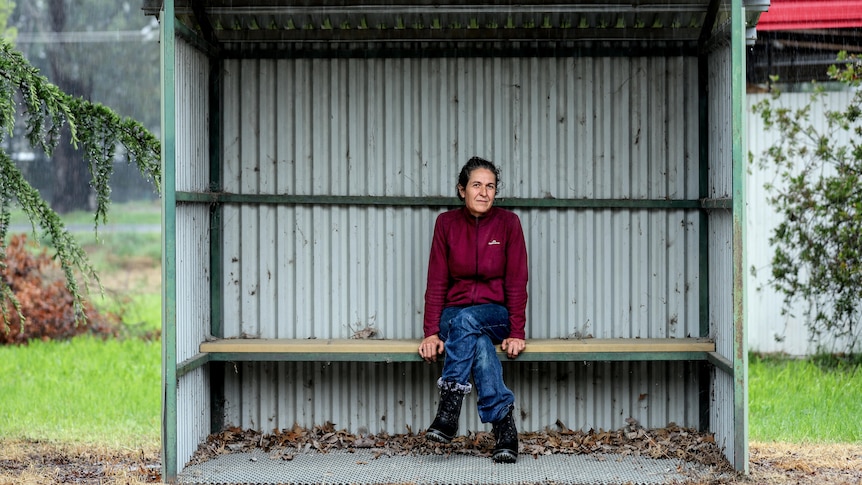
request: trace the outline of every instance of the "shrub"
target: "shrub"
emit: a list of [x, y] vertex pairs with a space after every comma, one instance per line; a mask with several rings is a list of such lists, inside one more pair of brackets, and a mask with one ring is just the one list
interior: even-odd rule
[[776, 130], [782, 136], [759, 159], [761, 167], [776, 171], [779, 183], [766, 186], [771, 194], [768, 201], [783, 218], [768, 242], [776, 248], [772, 261], [772, 286], [784, 296], [782, 314], [788, 314], [797, 301], [805, 306], [809, 334], [821, 352], [857, 353], [862, 336], [862, 210], [862, 92], [862, 59], [842, 53], [838, 57], [844, 68], [833, 66], [828, 71], [832, 79], [843, 82], [855, 91], [849, 105], [837, 110], [826, 110], [822, 119], [813, 119], [811, 106], [822, 99], [823, 89], [817, 89], [806, 106], [796, 110], [779, 105], [780, 93], [776, 92], [771, 100], [765, 100], [754, 106], [754, 112], [761, 116], [767, 130]]
[[12, 235], [4, 250], [6, 257], [5, 266], [0, 266], [0, 279], [15, 295], [17, 303], [6, 297], [1, 303], [5, 325], [0, 325], [0, 344], [25, 344], [32, 339], [49, 340], [60, 340], [83, 334], [90, 334], [112, 337], [118, 335], [119, 319], [115, 315], [99, 313], [90, 303], [85, 301], [79, 307], [65, 283], [62, 270], [54, 259], [47, 255], [46, 251], [36, 252], [29, 250], [26, 235]]

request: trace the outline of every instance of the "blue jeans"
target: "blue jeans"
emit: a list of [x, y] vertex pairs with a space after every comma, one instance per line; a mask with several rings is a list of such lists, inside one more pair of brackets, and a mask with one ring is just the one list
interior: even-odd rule
[[451, 386], [453, 382], [460, 389], [470, 390], [469, 380], [471, 372], [477, 392], [478, 415], [483, 423], [495, 422], [505, 417], [514, 404], [514, 393], [503, 383], [502, 366], [496, 354], [495, 346], [508, 337], [510, 331], [509, 316], [506, 308], [496, 304], [483, 304], [466, 307], [448, 307], [442, 311], [439, 336], [445, 345], [445, 360], [440, 384]]

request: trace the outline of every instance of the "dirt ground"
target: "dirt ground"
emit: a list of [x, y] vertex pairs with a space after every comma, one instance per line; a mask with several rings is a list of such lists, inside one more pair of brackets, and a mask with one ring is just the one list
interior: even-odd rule
[[[0, 446], [0, 485], [37, 485], [60, 484], [109, 485], [138, 485], [148, 483], [161, 483], [161, 477], [158, 450], [118, 450], [101, 447], [24, 441], [1, 441]], [[690, 484], [766, 485], [793, 484], [811, 485], [818, 484], [862, 484], [862, 445], [833, 444], [803, 445], [776, 443], [752, 443], [750, 448], [751, 462], [749, 476], [739, 476], [726, 473], [718, 473], [707, 481], [690, 482]]]
[[91, 445], [63, 444], [33, 441], [0, 441], [0, 485], [39, 485], [62, 484], [111, 485], [137, 485], [147, 483], [161, 483], [161, 477], [159, 453], [158, 449], [142, 450], [121, 450]]
[[750, 476], [743, 480], [728, 483], [785, 484], [847, 484], [862, 485], [862, 444], [834, 444], [802, 445], [782, 443], [750, 443]]

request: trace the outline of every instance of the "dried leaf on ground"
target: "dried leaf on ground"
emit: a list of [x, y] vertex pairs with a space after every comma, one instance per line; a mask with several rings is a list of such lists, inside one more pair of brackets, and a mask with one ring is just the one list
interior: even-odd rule
[[[348, 450], [362, 448], [378, 449], [376, 456], [440, 454], [458, 454], [489, 457], [495, 442], [490, 432], [473, 432], [455, 438], [451, 444], [444, 445], [426, 440], [423, 433], [354, 435], [328, 422], [308, 430], [298, 426], [268, 433], [231, 427], [210, 436], [199, 447], [189, 464], [198, 464], [226, 453], [248, 452], [259, 449], [284, 456], [291, 456], [311, 450], [322, 453], [334, 450]], [[563, 423], [557, 422], [557, 429], [520, 433], [520, 451], [521, 455], [538, 456], [558, 453], [569, 454], [603, 453], [678, 459], [702, 464], [721, 471], [732, 469], [712, 435], [672, 424], [664, 428], [648, 430], [640, 426], [636, 420], [629, 419], [626, 427], [612, 431], [599, 430], [581, 431], [568, 429]]]

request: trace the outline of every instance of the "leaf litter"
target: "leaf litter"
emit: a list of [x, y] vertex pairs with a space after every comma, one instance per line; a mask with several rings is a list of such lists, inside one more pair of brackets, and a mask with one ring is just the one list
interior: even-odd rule
[[[254, 430], [230, 427], [211, 435], [198, 447], [189, 464], [199, 464], [225, 454], [244, 453], [261, 450], [274, 459], [292, 460], [299, 453], [325, 453], [336, 450], [351, 452], [357, 449], [371, 449], [375, 459], [383, 456], [436, 455], [452, 454], [490, 457], [494, 446], [494, 439], [490, 432], [480, 431], [458, 436], [448, 445], [425, 440], [425, 432], [415, 433], [409, 429], [405, 434], [352, 434], [328, 422], [309, 429], [298, 426], [266, 433]], [[519, 434], [521, 459], [553, 454], [614, 454], [653, 458], [666, 458], [698, 463], [724, 473], [732, 469], [715, 440], [714, 435], [671, 424], [664, 428], [646, 429], [630, 417], [625, 427], [613, 431], [597, 430], [582, 431], [570, 429], [558, 420], [555, 429], [546, 429], [540, 432], [523, 432]]]

